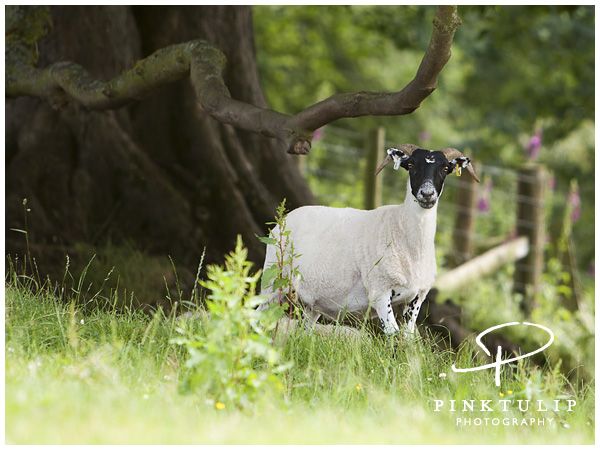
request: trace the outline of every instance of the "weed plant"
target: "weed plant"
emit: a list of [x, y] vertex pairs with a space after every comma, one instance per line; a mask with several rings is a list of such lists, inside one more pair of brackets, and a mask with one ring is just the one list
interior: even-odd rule
[[282, 363], [280, 352], [272, 346], [269, 332], [274, 330], [281, 315], [276, 313], [274, 308], [260, 312], [256, 308], [264, 299], [256, 295], [256, 285], [260, 277], [260, 272], [250, 277], [251, 263], [246, 261], [247, 253], [239, 236], [236, 248], [226, 259], [224, 267], [209, 266], [207, 275], [208, 280], [202, 283], [209, 293], [206, 302], [209, 320], [204, 323], [200, 333], [191, 333], [185, 321], [176, 329], [180, 336], [170, 341], [186, 348], [190, 355], [185, 364], [187, 371], [182, 387], [183, 392], [201, 392], [221, 410], [228, 405], [245, 410], [256, 408], [261, 403], [277, 401], [277, 396], [283, 389], [283, 382], [277, 375], [291, 368], [291, 363]]

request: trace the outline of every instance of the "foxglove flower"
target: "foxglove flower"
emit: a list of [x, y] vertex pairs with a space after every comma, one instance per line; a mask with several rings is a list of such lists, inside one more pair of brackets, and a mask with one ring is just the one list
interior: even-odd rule
[[482, 213], [487, 213], [490, 209], [490, 201], [491, 191], [493, 186], [493, 182], [491, 178], [487, 177], [482, 191], [480, 197], [478, 201], [478, 211]]
[[529, 152], [528, 157], [534, 161], [537, 157], [542, 145], [542, 130], [538, 128], [535, 135], [530, 138], [526, 146], [526, 150]]
[[426, 131], [419, 133], [418, 137], [420, 142], [426, 142], [430, 140], [432, 136], [430, 132]]
[[567, 203], [572, 210], [570, 219], [572, 223], [575, 223], [579, 218], [581, 214], [581, 201], [579, 192], [579, 188], [577, 183], [572, 183], [571, 189], [567, 196]]
[[313, 133], [313, 135], [312, 142], [316, 142], [320, 141], [323, 137], [324, 133], [323, 132], [323, 127], [316, 129]]

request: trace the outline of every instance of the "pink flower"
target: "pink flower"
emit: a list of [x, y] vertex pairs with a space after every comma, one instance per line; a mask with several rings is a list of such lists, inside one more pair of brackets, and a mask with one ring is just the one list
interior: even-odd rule
[[432, 135], [430, 132], [426, 131], [419, 133], [418, 137], [420, 142], [425, 142], [430, 140], [432, 136]]
[[489, 212], [490, 208], [489, 201], [487, 198], [482, 196], [479, 200], [478, 203], [478, 210], [483, 213], [485, 213]]
[[537, 158], [542, 145], [542, 130], [538, 128], [535, 135], [530, 138], [526, 146], [526, 149], [529, 153], [529, 158], [533, 160]]
[[313, 136], [312, 142], [317, 142], [323, 138], [323, 127], [320, 128], [314, 131]]
[[485, 181], [484, 187], [479, 200], [478, 201], [478, 210], [483, 213], [489, 212], [490, 208], [490, 200], [491, 192], [493, 185], [492, 179], [488, 177]]
[[577, 184], [573, 183], [571, 190], [567, 195], [567, 201], [568, 205], [572, 208], [571, 219], [572, 223], [576, 222], [579, 218], [581, 214], [581, 201], [579, 193], [579, 189]]

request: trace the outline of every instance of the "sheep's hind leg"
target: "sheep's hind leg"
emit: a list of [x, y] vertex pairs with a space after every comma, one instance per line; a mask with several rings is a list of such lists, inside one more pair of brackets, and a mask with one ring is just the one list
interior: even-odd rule
[[414, 333], [416, 326], [416, 322], [423, 302], [427, 294], [427, 292], [421, 293], [415, 297], [412, 301], [408, 303], [404, 309], [403, 313], [403, 317], [407, 318], [408, 324], [408, 328], [410, 333]]
[[302, 319], [303, 327], [305, 331], [314, 331], [315, 325], [321, 314], [315, 311], [311, 308], [306, 307], [302, 315]]
[[266, 310], [270, 305], [272, 303], [276, 300], [276, 294], [272, 291], [273, 290], [269, 287], [262, 290], [260, 294], [268, 298], [261, 304], [257, 307], [257, 310], [260, 311]]

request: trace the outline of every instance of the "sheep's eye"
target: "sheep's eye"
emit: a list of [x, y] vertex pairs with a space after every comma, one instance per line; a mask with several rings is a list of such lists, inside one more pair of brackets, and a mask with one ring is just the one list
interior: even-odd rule
[[407, 163], [407, 167], [408, 169], [412, 169], [414, 166], [414, 164], [412, 163]]

